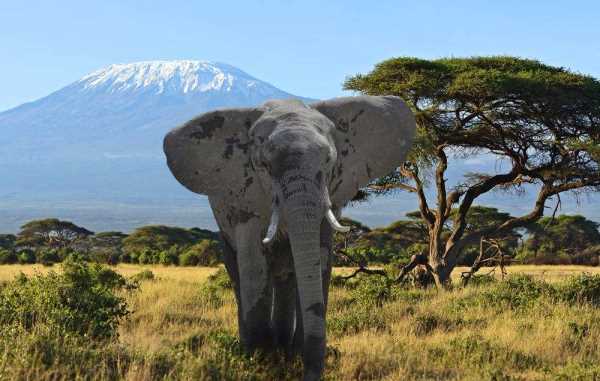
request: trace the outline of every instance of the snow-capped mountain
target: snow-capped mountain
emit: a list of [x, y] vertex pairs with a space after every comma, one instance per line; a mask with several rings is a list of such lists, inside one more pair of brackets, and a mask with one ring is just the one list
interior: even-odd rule
[[150, 61], [125, 64], [115, 64], [91, 73], [84, 77], [76, 83], [87, 91], [95, 91], [99, 89], [111, 93], [123, 92], [133, 94], [143, 92], [150, 92], [156, 94], [168, 93], [173, 94], [201, 93], [213, 91], [251, 95], [255, 92], [266, 96], [275, 95], [282, 92], [267, 83], [257, 80], [244, 72], [230, 65], [205, 61], [198, 61], [182, 60], [180, 61]]
[[[14, 231], [29, 218], [53, 216], [75, 219], [95, 230], [100, 220], [104, 225], [126, 230], [143, 223], [154, 222], [168, 222], [185, 225], [181, 213], [188, 216], [193, 205], [207, 209], [207, 205], [177, 183], [167, 169], [162, 151], [162, 140], [167, 131], [197, 115], [216, 108], [258, 105], [269, 99], [296, 97], [229, 65], [215, 62], [182, 60], [178, 61], [153, 61], [111, 65], [96, 71], [43, 98], [0, 113], [0, 231]], [[151, 219], [168, 213], [169, 207], [152, 209], [155, 205], [163, 205], [168, 200], [178, 200], [182, 206], [180, 214], [173, 212], [172, 219]], [[204, 223], [195, 215], [193, 224], [210, 227], [212, 222]], [[212, 221], [208, 209], [202, 219]]]
[[54, 159], [97, 159], [102, 158], [162, 156], [161, 147], [162, 136], [170, 129], [198, 114], [215, 108], [258, 105], [268, 99], [295, 97], [230, 65], [205, 61], [183, 61], [152, 61], [112, 65], [89, 74], [77, 81], [39, 100], [0, 113], [0, 145], [8, 144], [10, 149], [0, 151], [0, 162], [18, 162]]

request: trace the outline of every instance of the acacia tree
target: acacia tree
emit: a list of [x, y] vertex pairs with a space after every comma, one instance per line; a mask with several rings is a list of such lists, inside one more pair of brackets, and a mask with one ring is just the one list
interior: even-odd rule
[[17, 240], [14, 246], [26, 246], [35, 247], [44, 246], [54, 248], [61, 248], [66, 247], [77, 240], [87, 237], [94, 233], [69, 221], [65, 221], [53, 218], [48, 219], [34, 220], [23, 225], [17, 236]]
[[549, 217], [544, 217], [534, 224], [528, 229], [530, 234], [524, 245], [525, 254], [529, 254], [533, 256], [553, 257], [562, 254], [572, 257], [576, 256], [588, 248], [600, 244], [600, 233], [598, 229], [599, 224], [580, 215], [560, 215], [553, 219]]
[[[396, 95], [402, 97], [414, 111], [418, 127], [416, 142], [408, 161], [393, 174], [378, 181], [373, 188], [379, 191], [400, 187], [417, 195], [421, 216], [426, 222], [429, 235], [428, 261], [438, 285], [446, 284], [464, 246], [479, 242], [482, 237], [500, 237], [516, 228], [526, 226], [542, 217], [547, 199], [567, 191], [586, 191], [596, 189], [600, 183], [598, 138], [600, 133], [600, 82], [592, 77], [571, 72], [563, 68], [548, 66], [537, 61], [508, 57], [475, 57], [428, 60], [413, 58], [395, 58], [382, 62], [366, 75], [356, 75], [347, 79], [343, 88], [371, 95]], [[530, 212], [493, 225], [467, 231], [467, 215], [477, 197], [493, 190], [503, 189], [524, 190], [527, 186], [537, 189], [537, 198]], [[445, 175], [448, 165], [448, 158], [463, 154], [488, 154], [504, 160], [511, 167], [503, 173], [485, 173], [469, 174], [463, 183], [449, 188]], [[425, 168], [432, 168], [436, 204], [432, 205], [425, 192]], [[443, 234], [448, 219], [452, 219], [451, 232], [444, 238]]]

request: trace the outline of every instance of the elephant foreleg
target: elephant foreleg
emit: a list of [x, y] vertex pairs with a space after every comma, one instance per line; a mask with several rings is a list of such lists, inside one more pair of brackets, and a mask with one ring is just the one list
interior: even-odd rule
[[291, 249], [287, 240], [282, 240], [275, 243], [270, 253], [274, 292], [273, 325], [275, 346], [284, 350], [288, 358], [294, 355], [293, 345], [294, 335], [294, 331], [297, 325], [296, 320], [296, 281], [294, 273]]
[[273, 290], [266, 258], [261, 241], [261, 232], [258, 224], [251, 221], [238, 224], [235, 229], [235, 236], [237, 251], [237, 260], [240, 283], [240, 295], [238, 307], [243, 322], [244, 336], [242, 336], [243, 344], [248, 351], [252, 351], [256, 349], [271, 350], [273, 343], [272, 331], [270, 322], [273, 302]]

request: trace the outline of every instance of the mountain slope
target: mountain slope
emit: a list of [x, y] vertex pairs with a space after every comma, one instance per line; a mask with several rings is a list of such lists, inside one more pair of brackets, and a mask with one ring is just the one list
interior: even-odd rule
[[256, 106], [269, 99], [296, 97], [229, 65], [205, 61], [150, 61], [112, 65], [98, 70], [43, 98], [0, 113], [0, 231], [16, 231], [24, 221], [34, 218], [52, 216], [73, 219], [94, 230], [114, 229], [130, 230], [145, 223], [164, 223], [215, 228], [206, 199], [191, 193], [179, 185], [167, 169], [162, 151], [162, 140], [167, 131], [197, 115], [216, 108]]
[[16, 162], [47, 160], [84, 160], [123, 157], [163, 157], [160, 150], [162, 137], [168, 130], [198, 114], [215, 108], [257, 105], [272, 98], [289, 98], [293, 96], [230, 65], [205, 61], [150, 61], [112, 65], [89, 74], [77, 81], [39, 100], [25, 104], [0, 114], [0, 144], [10, 146], [8, 150], [0, 151], [0, 162]]

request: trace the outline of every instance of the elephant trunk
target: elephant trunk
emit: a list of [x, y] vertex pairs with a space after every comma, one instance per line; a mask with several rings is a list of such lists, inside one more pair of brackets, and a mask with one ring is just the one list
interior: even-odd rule
[[322, 196], [322, 192], [309, 184], [305, 183], [296, 188], [303, 191], [290, 193], [294, 194], [285, 200], [282, 207], [286, 220], [296, 276], [302, 320], [303, 336], [303, 348], [304, 380], [319, 380], [324, 367], [325, 345], [325, 310], [322, 277], [322, 271], [320, 243], [320, 226], [327, 207]]

